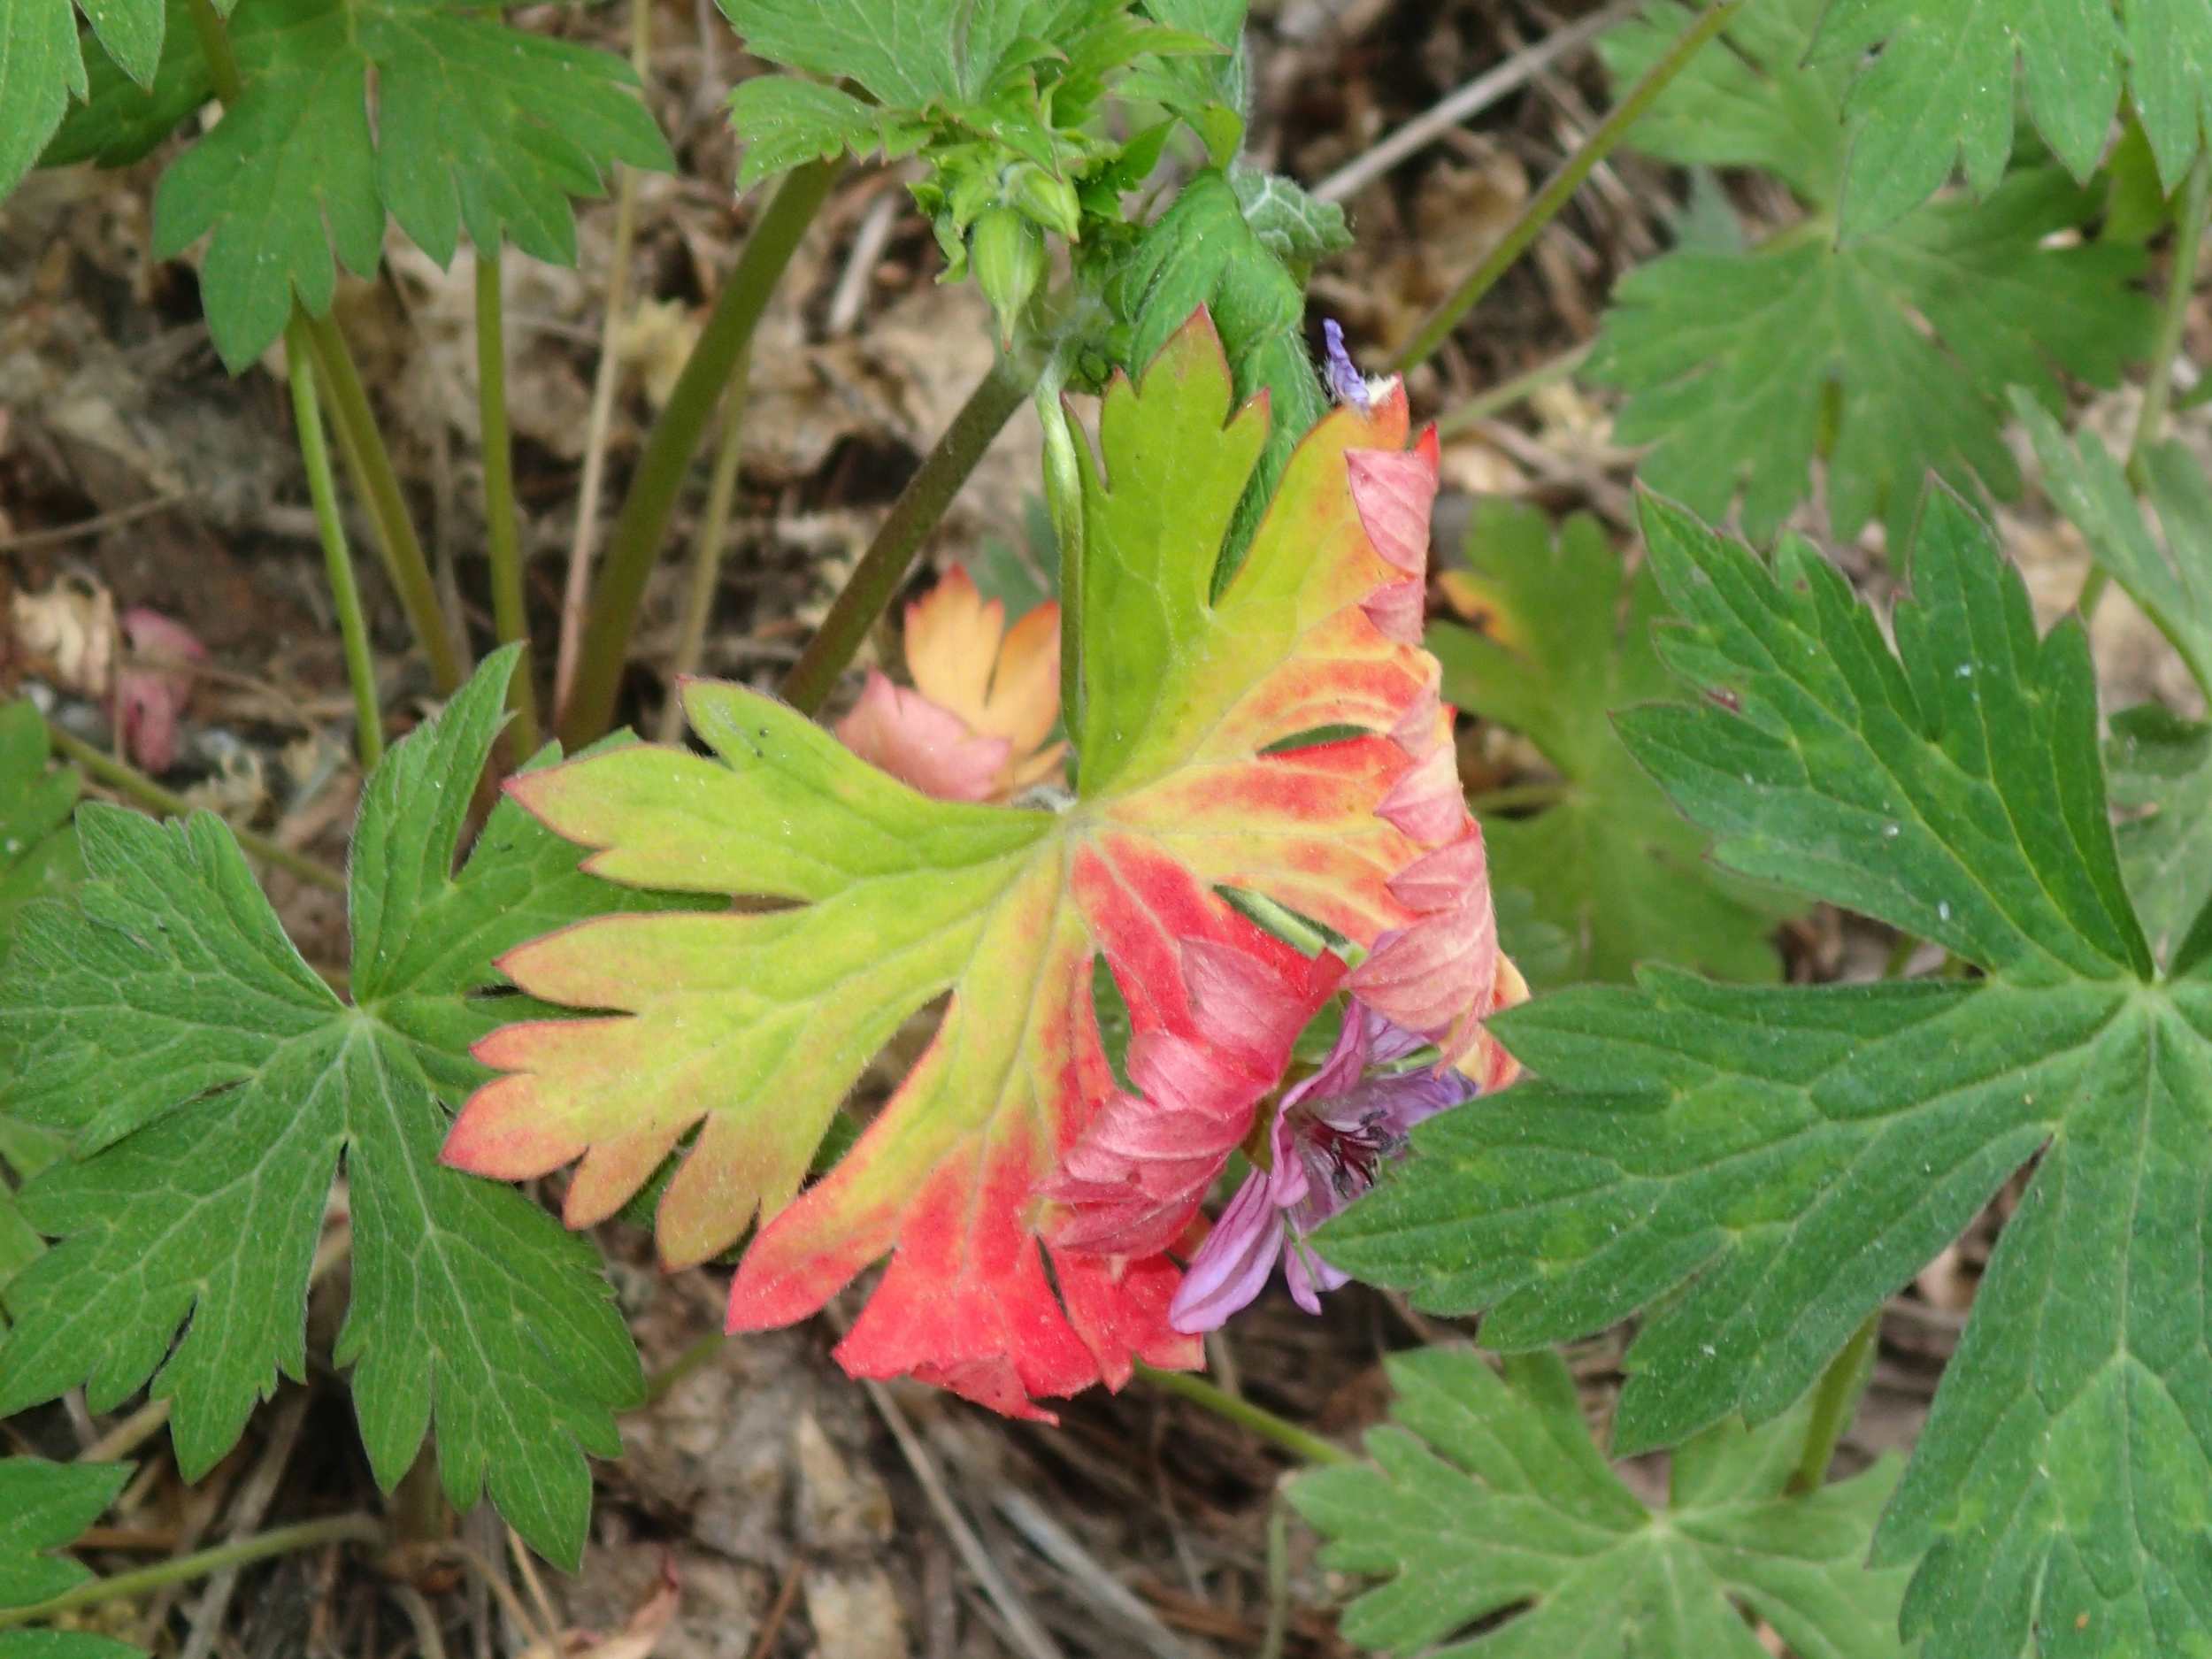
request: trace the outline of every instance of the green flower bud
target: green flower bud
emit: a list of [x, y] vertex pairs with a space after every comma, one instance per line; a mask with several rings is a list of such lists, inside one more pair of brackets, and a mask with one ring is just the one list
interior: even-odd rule
[[1011, 346], [1017, 319], [1046, 273], [1047, 252], [1043, 232], [1036, 224], [1014, 209], [995, 206], [984, 211], [976, 220], [970, 244], [972, 267], [980, 289], [994, 306], [1002, 345]]
[[1015, 191], [1014, 205], [1035, 223], [1071, 241], [1079, 240], [1080, 213], [1076, 190], [1067, 180], [1055, 178], [1036, 167], [1025, 167], [1020, 173]]

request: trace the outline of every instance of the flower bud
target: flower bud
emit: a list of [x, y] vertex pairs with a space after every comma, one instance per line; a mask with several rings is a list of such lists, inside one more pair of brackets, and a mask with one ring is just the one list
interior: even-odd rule
[[1018, 318], [1045, 273], [1047, 255], [1043, 232], [1036, 224], [1012, 208], [996, 207], [986, 210], [976, 220], [970, 243], [972, 267], [980, 289], [995, 308], [1002, 345], [1010, 347]]
[[1016, 186], [1014, 204], [1032, 220], [1072, 242], [1079, 240], [1080, 213], [1077, 194], [1072, 185], [1065, 179], [1057, 179], [1035, 167], [1023, 168]]

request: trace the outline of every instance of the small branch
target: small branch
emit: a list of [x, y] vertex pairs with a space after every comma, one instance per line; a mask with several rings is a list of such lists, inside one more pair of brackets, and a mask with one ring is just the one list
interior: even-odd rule
[[1061, 609], [1060, 694], [1064, 722], [1071, 739], [1079, 741], [1084, 730], [1085, 696], [1081, 659], [1084, 573], [1084, 523], [1081, 488], [1081, 469], [1075, 441], [1056, 374], [1048, 374], [1033, 396], [1043, 432], [1046, 498], [1059, 553], [1058, 584]]
[[[593, 395], [588, 425], [577, 517], [565, 588], [557, 653], [553, 706], [557, 721], [567, 703], [587, 618], [592, 557], [603, 487], [605, 459], [614, 399], [620, 380], [619, 328], [626, 309], [636, 225], [638, 175], [634, 169], [618, 163], [616, 214]], [[651, 0], [632, 0], [630, 62], [641, 84], [649, 73]]]
[[746, 348], [785, 268], [841, 170], [841, 161], [806, 163], [788, 173], [761, 215], [644, 447], [616, 525], [592, 596], [576, 672], [559, 716], [560, 734], [568, 749], [577, 749], [602, 735], [610, 725], [633, 621], [687, 468], [741, 351]]
[[349, 349], [333, 315], [311, 319], [296, 303], [294, 316], [304, 319], [322, 385], [326, 391], [348, 467], [368, 507], [378, 534], [380, 551], [441, 693], [457, 690], [463, 677], [425, 554], [410, 517], [394, 466]]
[[861, 1379], [875, 1408], [892, 1432], [910, 1470], [967, 1569], [1007, 1626], [1023, 1659], [1064, 1659], [1062, 1652], [1004, 1574], [956, 1505], [933, 1455], [918, 1437], [897, 1402], [883, 1383], [872, 1379]]
[[803, 1551], [795, 1551], [774, 1600], [763, 1621], [759, 1633], [749, 1654], [749, 1659], [768, 1659], [795, 1605], [802, 1584], [806, 1558]]
[[75, 1460], [81, 1463], [100, 1463], [115, 1461], [127, 1455], [167, 1425], [172, 1412], [172, 1400], [166, 1397], [150, 1401], [85, 1448]]
[[301, 312], [296, 309], [286, 326], [285, 338], [297, 441], [305, 468], [340, 630], [356, 713], [358, 756], [364, 773], [374, 769], [383, 757], [384, 742], [374, 666], [356, 577], [341, 518], [315, 383], [314, 357]]
[[1313, 187], [1310, 194], [1323, 203], [1343, 201], [1414, 153], [1530, 81], [1570, 53], [1578, 50], [1610, 27], [1636, 15], [1647, 0], [1617, 0], [1615, 4], [1574, 23], [1517, 52], [1402, 127]]
[[1571, 787], [1565, 780], [1535, 781], [1505, 786], [1475, 795], [1469, 799], [1469, 805], [1479, 813], [1548, 808], [1559, 804], [1569, 797]]
[[1594, 344], [1586, 343], [1563, 353], [1500, 384], [1440, 415], [1434, 423], [1440, 437], [1448, 436], [1493, 418], [1546, 388], [1570, 380], [1591, 354]]
[[680, 1381], [711, 1360], [720, 1350], [726, 1339], [724, 1332], [715, 1331], [700, 1339], [686, 1348], [665, 1368], [647, 1377], [642, 1398], [637, 1409], [643, 1409], [662, 1399]]
[[194, 498], [189, 492], [175, 492], [64, 525], [0, 537], [0, 555], [13, 554], [39, 547], [61, 543], [96, 535], [187, 503]]
[[0, 1610], [0, 1629], [14, 1628], [81, 1608], [127, 1598], [266, 1558], [341, 1542], [377, 1543], [383, 1538], [383, 1528], [373, 1516], [353, 1514], [296, 1525], [119, 1575], [93, 1580], [33, 1606]]
[[1837, 1442], [1851, 1419], [1871, 1371], [1879, 1334], [1881, 1313], [1878, 1309], [1870, 1315], [1829, 1363], [1816, 1385], [1805, 1444], [1786, 1490], [1795, 1493], [1813, 1492], [1824, 1485]]
[[[265, 1518], [296, 1444], [310, 1398], [306, 1387], [294, 1388], [274, 1415], [267, 1443], [237, 1496], [228, 1538], [232, 1544], [242, 1543], [254, 1535]], [[180, 1659], [209, 1659], [235, 1592], [238, 1567], [235, 1563], [221, 1566], [212, 1575], [192, 1617], [190, 1629]]]
[[498, 251], [478, 251], [475, 263], [475, 319], [487, 538], [495, 627], [500, 643], [521, 642], [525, 650], [510, 680], [507, 703], [514, 717], [511, 734], [518, 764], [538, 749], [537, 718], [524, 596], [506, 396], [502, 263]]
[[1288, 1628], [1289, 1601], [1288, 1519], [1289, 1507], [1282, 1490], [1279, 1488], [1270, 1508], [1265, 1533], [1265, 1563], [1269, 1595], [1268, 1616], [1257, 1659], [1281, 1659]]
[[740, 467], [744, 415], [749, 380], [750, 343], [739, 355], [724, 396], [723, 412], [703, 518], [693, 554], [693, 566], [671, 679], [671, 689], [662, 711], [657, 736], [662, 743], [675, 744], [682, 738], [684, 718], [681, 701], [673, 689], [677, 680], [698, 672], [718, 584]]
[[1592, 134], [1555, 173], [1515, 224], [1454, 292], [1433, 311], [1411, 342], [1399, 351], [1391, 366], [1400, 373], [1427, 359], [1573, 196], [1594, 168], [1617, 145], [1678, 75], [1740, 11], [1746, 0], [1715, 0], [1667, 53], [1657, 60]]
[[[198, 810], [191, 802], [165, 788], [122, 762], [82, 741], [49, 717], [47, 724], [54, 748], [93, 777], [158, 814], [172, 817], [187, 816]], [[233, 828], [234, 836], [247, 852], [313, 885], [342, 894], [348, 887], [343, 875], [251, 831]]]
[[965, 403], [904, 489], [801, 657], [780, 687], [782, 697], [804, 713], [817, 713], [875, 622], [903, 581], [913, 559], [995, 438], [1030, 395], [1028, 376], [1001, 356]]
[[1141, 1362], [1134, 1363], [1134, 1375], [1164, 1390], [1183, 1397], [1271, 1441], [1309, 1463], [1325, 1464], [1348, 1464], [1356, 1461], [1352, 1455], [1331, 1442], [1191, 1373], [1161, 1371]]

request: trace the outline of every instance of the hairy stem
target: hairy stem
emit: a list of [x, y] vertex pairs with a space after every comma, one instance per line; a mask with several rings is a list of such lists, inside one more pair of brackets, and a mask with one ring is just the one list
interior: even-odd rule
[[298, 443], [307, 474], [312, 504], [326, 557], [326, 572], [336, 612], [356, 711], [358, 756], [364, 772], [374, 770], [383, 756], [384, 741], [374, 666], [356, 575], [340, 515], [332, 467], [315, 385], [314, 355], [300, 311], [296, 309], [286, 326], [285, 341]]
[[698, 671], [718, 588], [740, 466], [744, 412], [749, 380], [750, 345], [740, 353], [725, 395], [723, 413], [703, 518], [693, 555], [694, 562], [672, 674], [670, 693], [663, 707], [657, 736], [662, 742], [673, 744], [681, 738], [684, 716], [674, 682]]
[[816, 713], [905, 578], [913, 558], [1000, 431], [1028, 397], [1032, 383], [1020, 368], [1002, 356], [967, 400], [895, 503], [890, 514], [833, 603], [823, 623], [780, 688], [784, 699], [804, 713]]
[[242, 80], [222, 16], [210, 0], [189, 0], [189, 12], [196, 42], [210, 76], [210, 83], [219, 101], [226, 106], [236, 101], [242, 90]]
[[1504, 411], [1541, 389], [1570, 379], [1591, 354], [1594, 345], [1586, 342], [1537, 365], [1444, 412], [1435, 422], [1439, 436], [1448, 436]]
[[538, 749], [536, 706], [530, 659], [506, 398], [502, 263], [499, 253], [478, 251], [475, 272], [475, 318], [482, 462], [492, 599], [496, 631], [501, 644], [521, 641], [525, 650], [509, 682], [508, 705], [513, 715], [511, 733], [517, 764]]
[[[557, 641], [552, 707], [557, 720], [566, 703], [587, 618], [592, 555], [596, 534], [613, 402], [620, 378], [619, 332], [625, 311], [634, 243], [639, 182], [637, 170], [618, 163], [616, 206], [598, 359], [588, 419], [576, 519], [565, 586]], [[651, 0], [632, 0], [630, 62], [641, 87], [649, 75]]]
[[2212, 196], [2212, 150], [2200, 149], [2185, 180], [2182, 208], [2177, 221], [2172, 270], [2154, 346], [2145, 395], [2131, 447], [2128, 466], [2139, 488], [2145, 457], [2159, 436], [2170, 400], [2172, 371], [2184, 337], [2188, 303], [2194, 292], [2207, 222], [2208, 204]]
[[[434, 588], [382, 439], [375, 425], [356, 365], [333, 318], [311, 319], [295, 298], [291, 322], [304, 322], [339, 429], [340, 442], [350, 471], [367, 499], [383, 557], [442, 691], [457, 687], [462, 677], [444, 626]], [[224, 19], [210, 0], [189, 0], [188, 9], [197, 44], [219, 103], [228, 107], [242, 92], [242, 80]], [[288, 322], [287, 341], [296, 338]]]
[[688, 466], [740, 354], [746, 348], [781, 274], [839, 174], [841, 162], [809, 162], [788, 173], [761, 215], [644, 447], [595, 584], [575, 676], [559, 717], [560, 733], [569, 749], [579, 748], [603, 734], [610, 723], [633, 621]]
[[1084, 690], [1080, 661], [1084, 539], [1080, 469], [1074, 437], [1055, 374], [1039, 386], [1033, 398], [1043, 429], [1046, 495], [1059, 553], [1058, 583], [1061, 608], [1060, 690], [1064, 722], [1071, 740], [1082, 732]]
[[1793, 1493], [1815, 1491], [1824, 1483], [1837, 1442], [1850, 1420], [1870, 1375], [1879, 1333], [1881, 1316], [1878, 1309], [1865, 1320], [1830, 1363], [1816, 1384], [1805, 1444], [1787, 1487]]
[[1532, 244], [1546, 225], [1567, 204], [1595, 166], [1605, 158], [1678, 75], [1740, 10], [1746, 0], [1715, 0], [1675, 44], [1647, 73], [1546, 184], [1504, 236], [1450, 296], [1434, 309], [1410, 342], [1402, 349], [1390, 366], [1402, 372], [1424, 361], [1439, 348], [1462, 319]]
[[[157, 813], [170, 817], [185, 817], [198, 810], [192, 803], [158, 785], [123, 762], [80, 740], [50, 718], [46, 723], [54, 748], [91, 776]], [[334, 892], [346, 892], [346, 879], [342, 874], [253, 832], [234, 828], [233, 834], [245, 851], [306, 881]]]
[[1284, 1448], [1308, 1463], [1325, 1464], [1347, 1464], [1356, 1461], [1348, 1451], [1191, 1373], [1161, 1371], [1141, 1362], [1134, 1363], [1134, 1374], [1153, 1385], [1196, 1403]]
[[130, 1597], [206, 1576], [226, 1568], [340, 1542], [377, 1543], [383, 1538], [383, 1526], [370, 1515], [354, 1514], [298, 1524], [115, 1576], [93, 1580], [33, 1606], [0, 1610], [0, 1629], [12, 1628], [77, 1609]]
[[375, 422], [358, 371], [333, 315], [311, 319], [296, 303], [294, 317], [304, 319], [322, 385], [327, 392], [342, 450], [377, 530], [380, 554], [441, 693], [456, 690], [465, 677], [454, 649], [424, 550], [411, 519], [388, 449]]

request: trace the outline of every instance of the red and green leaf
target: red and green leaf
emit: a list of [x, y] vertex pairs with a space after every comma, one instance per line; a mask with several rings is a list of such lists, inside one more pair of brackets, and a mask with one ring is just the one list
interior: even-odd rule
[[[872, 768], [785, 705], [733, 684], [688, 683], [686, 710], [717, 758], [638, 745], [515, 780], [511, 791], [558, 833], [597, 849], [588, 867], [613, 880], [746, 899], [729, 913], [603, 918], [522, 947], [502, 965], [531, 995], [611, 1016], [506, 1027], [476, 1050], [508, 1075], [480, 1090], [452, 1133], [447, 1160], [488, 1175], [534, 1178], [580, 1157], [565, 1202], [574, 1226], [611, 1215], [695, 1129], [657, 1215], [662, 1256], [672, 1266], [706, 1260], [757, 1228], [732, 1286], [731, 1329], [763, 1329], [809, 1316], [874, 1262], [889, 1263], [838, 1354], [856, 1375], [915, 1375], [1009, 1411], [1129, 1374], [1132, 1360], [1192, 1366], [1199, 1348], [1165, 1320], [1180, 1271], [1168, 1254], [1281, 1072], [1299, 1029], [1342, 983], [1472, 1071], [1496, 1064], [1479, 1026], [1502, 979], [1479, 833], [1458, 793], [1435, 663], [1419, 647], [1419, 589], [1435, 471], [1432, 442], [1408, 452], [1403, 396], [1332, 414], [1302, 442], [1240, 567], [1214, 598], [1217, 554], [1268, 431], [1264, 398], [1234, 409], [1229, 365], [1201, 313], [1134, 384], [1118, 379], [1101, 404], [1098, 465], [1087, 470], [1079, 799], [1061, 813], [936, 802]], [[906, 1019], [949, 992], [940, 1027], [922, 1057], [838, 1166], [802, 1191], [818, 1141], [868, 1062]], [[1308, 956], [1251, 922], [1224, 890], [1256, 893], [1343, 936], [1347, 952]], [[1130, 1094], [1107, 1064], [1092, 1002], [1093, 960], [1102, 952], [1131, 1011]]]

